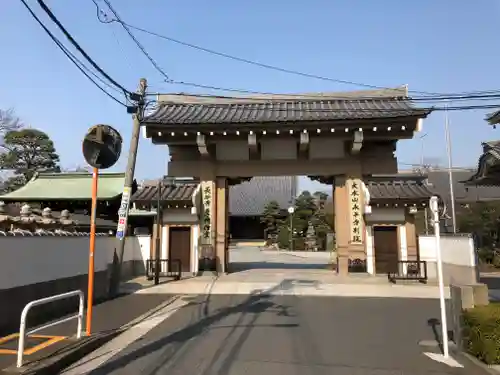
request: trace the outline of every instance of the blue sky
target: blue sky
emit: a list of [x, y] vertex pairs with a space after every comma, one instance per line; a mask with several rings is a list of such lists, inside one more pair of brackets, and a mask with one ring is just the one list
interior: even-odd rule
[[[389, 87], [407, 84], [411, 90], [438, 92], [458, 92], [499, 88], [498, 20], [500, 16], [500, 3], [496, 0], [459, 1], [453, 0], [427, 0], [411, 1], [389, 0], [318, 0], [300, 1], [282, 0], [245, 2], [222, 0], [187, 0], [183, 1], [161, 0], [111, 0], [125, 21], [161, 34], [252, 60], [329, 77]], [[88, 127], [97, 123], [113, 124], [125, 138], [125, 154], [128, 147], [131, 120], [123, 108], [106, 97], [71, 64], [30, 16], [19, 1], [3, 0], [0, 6], [0, 44], [3, 48], [0, 63], [0, 109], [13, 108], [27, 124], [45, 131], [53, 138], [65, 168], [84, 163], [81, 153], [81, 139]], [[268, 70], [214, 56], [137, 32], [136, 36], [172, 79], [215, 86], [271, 92], [304, 92], [356, 90], [360, 87], [321, 81]], [[163, 83], [163, 78], [149, 63], [118, 24], [101, 24], [96, 17], [96, 8], [91, 0], [46, 0], [47, 4], [85, 49], [106, 71], [130, 90], [135, 90], [140, 76], [149, 79], [150, 91], [222, 93]], [[499, 133], [484, 123], [485, 110], [450, 113], [454, 166], [475, 166], [483, 141], [500, 138]], [[136, 173], [139, 178], [155, 178], [165, 173], [168, 154], [166, 147], [155, 146], [142, 138]], [[446, 162], [443, 112], [435, 112], [424, 124], [426, 158]], [[421, 141], [399, 142], [397, 154], [402, 163], [420, 163]], [[65, 41], [52, 25], [34, 0], [27, 0], [34, 10]], [[123, 156], [114, 170], [124, 170], [127, 157]], [[302, 188], [313, 188], [309, 182], [301, 181]], [[103, 0], [95, 0], [105, 9]]]

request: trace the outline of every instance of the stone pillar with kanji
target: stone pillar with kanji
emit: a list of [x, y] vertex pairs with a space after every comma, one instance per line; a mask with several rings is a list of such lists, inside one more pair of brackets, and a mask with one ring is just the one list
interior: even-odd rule
[[346, 275], [350, 270], [361, 271], [366, 267], [365, 237], [364, 208], [364, 196], [361, 179], [350, 176], [339, 176], [335, 178], [334, 193], [336, 245], [337, 249], [338, 273]]

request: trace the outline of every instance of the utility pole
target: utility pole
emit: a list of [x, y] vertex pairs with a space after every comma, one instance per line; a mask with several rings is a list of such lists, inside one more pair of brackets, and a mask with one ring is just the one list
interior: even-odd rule
[[132, 187], [134, 179], [135, 168], [140, 134], [140, 128], [144, 113], [145, 105], [145, 98], [147, 86], [147, 80], [141, 77], [137, 93], [131, 96], [131, 100], [136, 102], [135, 107], [127, 107], [128, 113], [132, 113], [133, 125], [125, 177], [124, 187], [122, 195], [121, 204], [118, 213], [119, 220], [116, 234], [117, 240], [117, 248], [118, 248], [116, 264], [114, 264], [111, 280], [110, 291], [110, 296], [113, 297], [117, 295], [119, 288], [121, 277], [121, 269], [124, 256], [125, 242], [127, 226], [128, 213]]

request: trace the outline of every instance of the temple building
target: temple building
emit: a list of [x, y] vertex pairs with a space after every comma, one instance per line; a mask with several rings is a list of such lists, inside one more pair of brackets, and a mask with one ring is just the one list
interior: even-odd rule
[[[352, 272], [365, 272], [369, 274], [398, 273], [398, 262], [413, 262], [418, 269], [419, 264], [418, 239], [415, 227], [415, 214], [426, 207], [431, 196], [436, 195], [427, 183], [426, 176], [411, 174], [398, 174], [394, 175], [375, 175], [368, 177], [359, 185], [351, 184], [349, 188], [349, 200], [351, 201], [353, 228], [360, 237], [355, 239], [366, 244], [364, 257], [351, 257], [347, 268]], [[148, 215], [151, 219], [147, 231], [152, 233], [152, 238], [150, 259], [154, 259], [156, 246], [160, 246], [160, 256], [162, 260], [175, 259], [181, 262], [183, 273], [193, 274], [206, 269], [201, 263], [212, 260], [214, 255], [212, 247], [203, 246], [203, 208], [201, 183], [195, 180], [179, 179], [165, 179], [159, 182], [144, 184], [132, 197], [133, 207], [129, 215]], [[250, 203], [247, 207], [252, 207], [252, 192], [259, 192], [250, 187], [263, 183], [260, 177], [253, 186], [251, 180], [245, 183]], [[361, 196], [365, 197], [364, 206], [358, 202]], [[157, 207], [161, 207], [160, 220], [157, 215]], [[269, 187], [276, 181], [271, 179]], [[161, 188], [160, 199], [157, 190]], [[259, 232], [260, 240], [264, 233]], [[241, 205], [240, 210], [247, 208]], [[362, 220], [365, 224], [362, 231]], [[230, 224], [229, 232], [233, 231]], [[159, 234], [160, 241], [156, 242]], [[230, 264], [227, 271], [231, 271]]]
[[[143, 120], [143, 135], [155, 144], [168, 145], [170, 156], [167, 173], [170, 178], [189, 177], [199, 182], [199, 191], [195, 194], [192, 214], [197, 216], [199, 253], [213, 257], [217, 272], [229, 272], [229, 187], [249, 180], [255, 176], [306, 176], [331, 185], [334, 202], [338, 273], [347, 274], [353, 263], [366, 265], [367, 272], [377, 264], [377, 248], [383, 247], [377, 238], [394, 237], [393, 231], [374, 230], [373, 245], [366, 229], [398, 223], [395, 229], [405, 226], [405, 241], [399, 240], [398, 262], [402, 262], [404, 257], [402, 242], [408, 255], [408, 237], [414, 236], [407, 227], [408, 215], [419, 209], [417, 203], [395, 203], [398, 215], [389, 214], [389, 200], [378, 208], [371, 205], [369, 189], [371, 179], [384, 174], [384, 186], [397, 197], [424, 183], [405, 181], [396, 184], [390, 181], [398, 173], [395, 152], [398, 139], [412, 139], [422, 128], [422, 123], [432, 110], [414, 107], [409, 99], [407, 87], [392, 89], [350, 92], [295, 95], [266, 95], [243, 97], [218, 97], [177, 94], [159, 94], [157, 108]], [[371, 246], [375, 249], [370, 256]]]
[[[22, 215], [33, 218], [31, 227], [48, 227], [41, 222], [45, 212], [46, 221], [50, 219], [46, 214], [50, 213], [50, 218], [58, 220], [63, 219], [68, 215], [72, 223], [72, 230], [86, 232], [90, 231], [91, 193], [92, 175], [85, 172], [77, 172], [73, 173], [38, 173], [24, 186], [12, 192], [0, 196], [0, 200], [6, 204], [5, 210], [13, 217]], [[121, 199], [124, 183], [124, 173], [101, 173], [99, 177], [97, 199], [97, 206], [96, 231], [103, 233], [115, 232], [117, 225], [117, 214]], [[135, 181], [132, 191], [138, 189]], [[132, 227], [135, 222], [131, 222]]]

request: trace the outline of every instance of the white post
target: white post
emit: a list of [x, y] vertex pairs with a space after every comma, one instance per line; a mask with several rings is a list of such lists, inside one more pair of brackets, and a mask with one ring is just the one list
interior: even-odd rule
[[[18, 344], [17, 359], [16, 364], [18, 368], [22, 367], [26, 336], [39, 331], [73, 319], [78, 319], [77, 338], [81, 338], [82, 332], [84, 308], [84, 295], [81, 290], [77, 290], [36, 300], [30, 302], [23, 308], [20, 319], [19, 337]], [[79, 309], [77, 314], [60, 319], [38, 327], [30, 330], [26, 333], [26, 328], [27, 314], [32, 307], [71, 297], [77, 295], [79, 296]]]
[[449, 187], [451, 206], [452, 219], [452, 223], [453, 233], [456, 234], [457, 232], [456, 211], [455, 206], [455, 200], [452, 170], [453, 165], [452, 158], [451, 137], [449, 127], [449, 120], [447, 107], [447, 103], [445, 103], [445, 130], [446, 144], [446, 148], [448, 163], [448, 169]]
[[436, 243], [436, 253], [437, 267], [439, 290], [441, 317], [442, 336], [443, 354], [445, 358], [449, 358], [449, 350], [448, 339], [447, 322], [444, 289], [443, 271], [440, 241], [439, 213], [438, 210], [438, 197], [434, 196], [430, 200], [430, 209], [432, 213], [433, 217], [434, 230]]
[[84, 312], [84, 295], [85, 294], [81, 293], [79, 295], [79, 308], [77, 320], [78, 321], [77, 330], [77, 339], [80, 339], [82, 335], [83, 320]]
[[17, 362], [17, 366], [18, 368], [22, 366], [23, 360], [24, 351], [25, 343], [26, 320], [26, 316], [28, 311], [29, 310], [25, 308], [22, 312], [20, 322], [20, 326], [18, 344]]
[[290, 206], [288, 209], [288, 212], [290, 216], [290, 224], [289, 243], [289, 251], [293, 251], [294, 232], [293, 224], [294, 206]]

